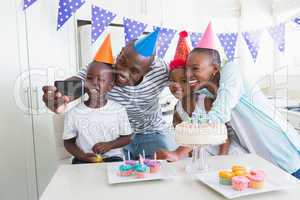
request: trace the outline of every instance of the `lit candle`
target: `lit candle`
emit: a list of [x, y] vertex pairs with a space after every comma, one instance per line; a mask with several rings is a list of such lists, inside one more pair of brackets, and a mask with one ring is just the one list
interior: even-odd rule
[[130, 160], [130, 153], [131, 152], [127, 151], [128, 155], [128, 160]]
[[143, 159], [143, 157], [140, 153], [139, 157], [139, 161], [142, 166], [144, 164]]
[[125, 164], [126, 159], [124, 153], [123, 156], [123, 164]]
[[154, 159], [156, 162], [157, 158], [157, 155], [155, 151], [154, 155]]
[[143, 157], [145, 160], [145, 151], [143, 149]]

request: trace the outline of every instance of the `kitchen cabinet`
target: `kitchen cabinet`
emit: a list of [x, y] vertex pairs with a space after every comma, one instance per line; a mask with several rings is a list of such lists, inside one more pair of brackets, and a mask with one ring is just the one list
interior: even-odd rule
[[71, 18], [60, 31], [56, 31], [56, 26], [58, 1], [38, 1], [25, 11], [22, 8], [22, 0], [13, 0], [9, 1], [3, 1], [0, 8], [1, 14], [0, 22], [5, 30], [1, 31], [1, 35], [0, 39], [2, 47], [0, 64], [2, 72], [0, 88], [2, 93], [0, 102], [0, 149], [0, 172], [1, 176], [0, 183], [0, 200], [37, 200], [42, 193], [52, 177], [57, 168], [58, 162], [56, 155], [56, 149], [52, 118], [54, 114], [47, 110], [42, 100], [42, 85], [52, 85], [54, 80], [59, 79], [64, 79], [74, 74], [77, 70], [77, 54], [76, 27], [75, 18]]

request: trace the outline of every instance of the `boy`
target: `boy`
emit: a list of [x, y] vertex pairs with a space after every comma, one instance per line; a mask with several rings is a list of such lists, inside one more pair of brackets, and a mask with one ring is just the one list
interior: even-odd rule
[[114, 77], [111, 66], [107, 64], [94, 61], [89, 65], [86, 78], [85, 89], [89, 97], [89, 99], [78, 105], [66, 113], [64, 136], [63, 135], [64, 145], [67, 151], [74, 156], [73, 164], [82, 163], [92, 163], [98, 161], [97, 154], [100, 154], [104, 159], [104, 161], [122, 161], [122, 152], [120, 148], [130, 143], [130, 136], [131, 132], [129, 123], [125, 108], [117, 103], [106, 98], [106, 94], [112, 89], [114, 82]]
[[108, 100], [106, 96], [109, 91], [111, 91], [114, 85], [115, 77], [112, 67], [113, 59], [109, 37], [108, 36], [99, 50], [93, 62], [88, 66], [85, 81], [85, 90], [89, 97], [89, 99], [73, 108], [65, 115], [65, 128], [63, 137], [64, 141], [64, 145], [68, 152], [74, 156], [73, 164], [82, 163], [91, 163], [100, 161], [98, 154], [100, 154], [104, 162], [115, 161], [122, 161], [122, 148], [131, 142], [131, 129], [125, 108], [112, 100]]

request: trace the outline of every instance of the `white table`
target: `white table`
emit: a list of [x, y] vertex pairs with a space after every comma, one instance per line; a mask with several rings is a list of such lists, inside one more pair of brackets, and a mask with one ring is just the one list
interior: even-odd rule
[[[41, 200], [92, 200], [97, 199], [110, 200], [130, 200], [134, 199], [149, 200], [158, 200], [162, 199], [175, 200], [208, 200], [225, 199], [225, 198], [191, 177], [186, 175], [184, 168], [186, 161], [169, 164], [177, 169], [178, 176], [171, 180], [142, 182], [112, 185], [108, 184], [105, 164], [68, 165], [64, 165], [60, 166], [41, 198]], [[293, 177], [259, 157], [252, 154], [241, 157], [229, 156], [223, 156], [213, 157], [209, 159], [209, 163], [210, 167], [217, 170], [229, 168], [235, 164], [240, 164], [245, 166], [254, 167], [267, 170], [276, 176], [282, 174], [287, 178], [295, 179]], [[296, 187], [292, 189], [261, 194], [240, 198], [238, 199], [273, 200], [300, 200], [300, 182]]]

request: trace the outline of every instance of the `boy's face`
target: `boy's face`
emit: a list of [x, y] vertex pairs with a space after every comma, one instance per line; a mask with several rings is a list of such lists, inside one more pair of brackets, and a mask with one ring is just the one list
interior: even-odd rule
[[153, 60], [153, 57], [146, 58], [137, 54], [133, 48], [133, 41], [130, 43], [124, 48], [122, 50], [118, 56], [116, 60], [115, 68], [116, 70], [116, 85], [121, 86], [119, 87], [126, 86], [133, 86], [139, 84], [142, 80], [145, 74], [150, 70], [150, 66]]
[[211, 58], [206, 53], [200, 52], [202, 53], [194, 52], [189, 55], [186, 66], [187, 66], [187, 78], [192, 89], [194, 90], [198, 85], [212, 80], [212, 77], [219, 71], [219, 67], [213, 64], [212, 65]]
[[186, 78], [185, 69], [181, 68], [179, 69], [174, 69], [170, 74], [170, 83], [169, 88], [171, 92], [177, 99], [181, 99], [188, 94], [190, 90], [189, 87], [190, 87], [188, 83]]
[[94, 63], [91, 63], [88, 69], [86, 79], [85, 85], [85, 89], [89, 96], [92, 97], [104, 97], [107, 93], [109, 91], [113, 88], [114, 84], [113, 73], [111, 67], [104, 63], [96, 62], [92, 62]]

